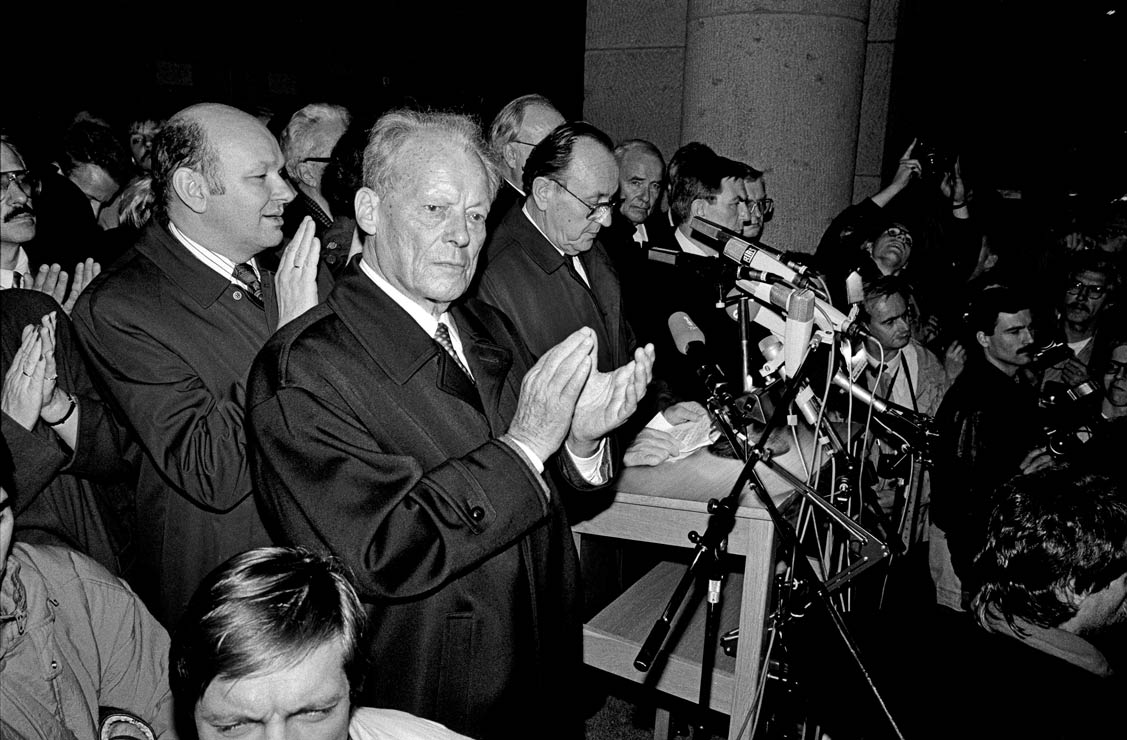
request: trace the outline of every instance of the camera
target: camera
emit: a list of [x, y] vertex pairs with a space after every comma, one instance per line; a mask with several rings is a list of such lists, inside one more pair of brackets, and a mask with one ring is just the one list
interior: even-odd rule
[[942, 147], [930, 141], [917, 136], [915, 147], [913, 147], [911, 157], [919, 161], [922, 169], [921, 178], [939, 178], [951, 170], [955, 158]]

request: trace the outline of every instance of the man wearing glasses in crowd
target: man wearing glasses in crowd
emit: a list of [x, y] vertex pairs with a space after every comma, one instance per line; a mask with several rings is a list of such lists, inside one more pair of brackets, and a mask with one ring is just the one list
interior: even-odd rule
[[20, 154], [5, 136], [0, 141], [0, 222], [0, 289], [33, 286], [28, 257], [22, 246], [34, 238], [36, 231], [36, 222], [32, 199], [38, 192], [38, 181], [26, 166]]
[[620, 285], [605, 248], [595, 240], [601, 229], [610, 224], [617, 203], [618, 171], [610, 139], [594, 126], [582, 121], [560, 124], [532, 150], [523, 168], [523, 188], [527, 195], [523, 207], [513, 209], [504, 218], [486, 247], [487, 264], [480, 276], [479, 297], [506, 313], [536, 358], [581, 327], [588, 326], [595, 331], [598, 343], [598, 370], [606, 372], [629, 361], [635, 346], [634, 334], [623, 317]]
[[747, 205], [749, 213], [749, 219], [743, 226], [742, 235], [745, 239], [756, 240], [761, 238], [766, 222], [772, 218], [774, 209], [774, 201], [767, 196], [764, 172], [748, 165], [744, 180], [744, 184], [747, 195]]
[[1080, 252], [1073, 256], [1067, 279], [1064, 284], [1056, 317], [1056, 339], [1067, 342], [1074, 355], [1047, 369], [1042, 378], [1042, 393], [1061, 392], [1081, 386], [1086, 382], [1096, 380], [1090, 377], [1088, 367], [1091, 361], [1095, 336], [1101, 325], [1106, 307], [1110, 305], [1109, 297], [1117, 282], [1115, 266], [1103, 252]]
[[533, 148], [551, 131], [564, 122], [564, 118], [547, 97], [535, 93], [520, 96], [506, 104], [497, 114], [490, 125], [489, 142], [495, 156], [502, 178], [502, 183], [491, 209], [487, 225], [488, 239], [509, 211], [523, 202], [526, 192], [522, 184], [525, 164]]

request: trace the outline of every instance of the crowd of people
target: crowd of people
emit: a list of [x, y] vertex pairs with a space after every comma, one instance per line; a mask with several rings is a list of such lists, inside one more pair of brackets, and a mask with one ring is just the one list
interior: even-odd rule
[[[1102, 202], [1068, 231], [1013, 235], [988, 189], [971, 181], [957, 153], [914, 139], [886, 187], [841, 211], [811, 253], [769, 248], [771, 219], [788, 217], [767, 194], [769, 172], [692, 141], [668, 156], [638, 137], [616, 142], [589, 121], [569, 120], [546, 97], [532, 93], [509, 102], [486, 128], [464, 114], [398, 108], [363, 122], [343, 106], [311, 102], [276, 130], [251, 112], [216, 102], [136, 116], [121, 132], [98, 118], [77, 117], [49, 162], [33, 160], [15, 138], [0, 138], [4, 481], [0, 495], [0, 728], [14, 737], [210, 737], [425, 738], [583, 737], [582, 622], [622, 590], [647, 559], [625, 544], [586, 538], [580, 558], [569, 526], [610, 505], [623, 468], [677, 463], [690, 439], [712, 440], [711, 454], [736, 454], [716, 427], [718, 397], [765, 397], [818, 357], [867, 393], [933, 428], [922, 475], [905, 473], [902, 439], [878, 423], [855, 442], [859, 483], [878, 532], [920, 563], [929, 597], [918, 620], [928, 630], [968, 629], [994, 680], [1023, 691], [994, 691], [988, 728], [1019, 726], [1065, 738], [1075, 722], [1039, 723], [1022, 701], [1060, 678], [1097, 718], [1112, 714], [1098, 703], [1122, 688], [1127, 592], [1127, 321], [1121, 287], [1127, 260], [1127, 196]], [[945, 682], [951, 668], [905, 707], [923, 713], [969, 700]], [[797, 355], [790, 325], [803, 306], [815, 305], [819, 336]], [[713, 355], [704, 368], [672, 323], [683, 313]], [[852, 421], [850, 393], [826, 384], [823, 415]], [[758, 292], [749, 317], [748, 282], [766, 281], [783, 293]]]

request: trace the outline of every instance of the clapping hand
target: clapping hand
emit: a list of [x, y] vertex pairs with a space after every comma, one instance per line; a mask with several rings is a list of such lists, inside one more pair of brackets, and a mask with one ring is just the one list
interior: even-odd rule
[[[21, 426], [30, 431], [39, 417], [44, 404], [50, 400], [50, 394], [46, 394], [47, 374], [55, 374], [53, 369], [48, 373], [48, 363], [43, 351], [44, 341], [40, 327], [28, 324], [21, 333], [21, 343], [5, 376], [0, 394], [0, 408]], [[50, 385], [53, 394], [54, 383], [52, 378]]]
[[318, 304], [317, 279], [317, 269], [320, 252], [320, 240], [315, 236], [316, 230], [312, 217], [306, 216], [302, 221], [295, 235], [283, 252], [275, 278], [275, 285], [278, 303], [278, 329]]
[[544, 353], [522, 380], [517, 406], [507, 434], [527, 447], [543, 461], [556, 452], [568, 434], [580, 394], [588, 380], [595, 362], [593, 349], [596, 345], [595, 333], [584, 326]]
[[[600, 439], [624, 423], [635, 411], [651, 379], [654, 359], [654, 349], [652, 343], [635, 350], [634, 359], [613, 371], [605, 373], [593, 370], [579, 397], [568, 441], [568, 448], [575, 454], [581, 456], [592, 454]], [[591, 354], [597, 357], [597, 348]]]
[[[89, 258], [75, 266], [73, 282], [66, 271], [62, 270], [60, 264], [44, 265], [40, 266], [33, 280], [32, 289], [45, 293], [53, 297], [69, 315], [82, 291], [88, 286], [101, 271], [100, 264]], [[70, 292], [66, 291], [70, 282]]]

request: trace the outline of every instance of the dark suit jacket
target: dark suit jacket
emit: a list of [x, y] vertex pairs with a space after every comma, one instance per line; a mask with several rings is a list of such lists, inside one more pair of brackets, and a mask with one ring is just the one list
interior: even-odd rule
[[199, 261], [162, 225], [150, 224], [135, 246], [81, 294], [72, 316], [92, 369], [135, 434], [146, 454], [141, 462], [137, 492], [139, 556], [146, 570], [134, 584], [161, 621], [172, 626], [203, 576], [232, 555], [270, 542], [253, 501], [243, 425], [246, 377], [254, 357], [278, 325], [272, 273], [261, 272], [265, 310], [254, 305], [240, 289]]
[[116, 574], [123, 572], [119, 558], [129, 533], [128, 522], [119, 520], [118, 509], [125, 508], [132, 482], [130, 468], [123, 455], [125, 434], [93, 386], [67, 316], [55, 300], [39, 291], [15, 289], [0, 291], [0, 357], [6, 372], [21, 344], [23, 327], [38, 323], [45, 314], [57, 312], [55, 357], [58, 387], [71, 393], [77, 399], [78, 432], [76, 449], [72, 450], [40, 419], [29, 431], [4, 412], [2, 420], [3, 437], [13, 457], [12, 490], [16, 539], [25, 543], [61, 545], [88, 555]]
[[251, 374], [248, 403], [255, 476], [259, 499], [280, 540], [334, 553], [350, 566], [371, 619], [371, 670], [362, 703], [411, 711], [477, 737], [527, 737], [531, 726], [543, 737], [563, 735], [570, 703], [561, 700], [580, 665], [580, 626], [576, 619], [577, 561], [559, 490], [551, 490], [519, 452], [497, 438], [508, 429], [530, 359], [509, 322], [493, 309], [472, 299], [451, 309], [477, 386], [469, 381], [450, 356], [353, 263], [325, 302], [279, 331], [258, 356]]
[[510, 210], [489, 243], [486, 266], [479, 276], [478, 297], [503, 311], [516, 325], [519, 335], [537, 358], [583, 325], [591, 327], [598, 337], [598, 370], [607, 372], [631, 360], [635, 344], [633, 332], [624, 317], [618, 277], [605, 250], [598, 241], [579, 257], [590, 282], [589, 288], [571, 267], [571, 259], [560, 254], [529, 220], [520, 207]]

